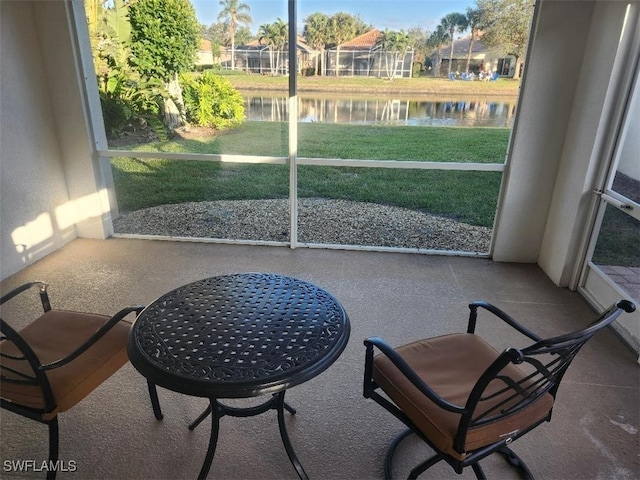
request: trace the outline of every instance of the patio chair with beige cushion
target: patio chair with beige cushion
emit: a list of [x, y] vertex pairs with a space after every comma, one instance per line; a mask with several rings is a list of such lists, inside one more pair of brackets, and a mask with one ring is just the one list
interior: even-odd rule
[[[500, 309], [485, 302], [471, 302], [467, 333], [453, 334], [420, 340], [394, 349], [377, 336], [365, 340], [366, 350], [364, 396], [374, 400], [408, 426], [390, 445], [385, 462], [385, 477], [391, 478], [393, 454], [402, 440], [413, 433], [426, 442], [436, 453], [411, 471], [409, 478], [414, 478], [443, 459], [459, 474], [470, 465], [478, 478], [486, 478], [479, 461], [496, 451], [528, 478], [534, 477], [522, 460], [507, 446], [546, 421], [550, 421], [557, 391], [564, 374], [581, 347], [600, 330], [615, 320], [621, 313], [635, 311], [635, 304], [622, 299], [611, 307], [585, 329], [543, 340]], [[479, 309], [486, 310], [534, 342], [523, 348], [509, 348], [500, 353], [474, 333]], [[374, 348], [382, 352], [374, 357]]]
[[[0, 407], [49, 426], [49, 458], [46, 469], [48, 478], [55, 478], [57, 470], [58, 450], [58, 414], [70, 409], [98, 387], [128, 361], [127, 348], [127, 339], [131, 323], [124, 318], [133, 313], [138, 314], [143, 307], [133, 306], [122, 309], [112, 317], [102, 315], [52, 309], [47, 292], [47, 284], [43, 282], [29, 282], [0, 297], [0, 306], [26, 291], [37, 287], [44, 313], [18, 332], [4, 320], [0, 319]], [[158, 400], [154, 386], [149, 386], [154, 407]]]

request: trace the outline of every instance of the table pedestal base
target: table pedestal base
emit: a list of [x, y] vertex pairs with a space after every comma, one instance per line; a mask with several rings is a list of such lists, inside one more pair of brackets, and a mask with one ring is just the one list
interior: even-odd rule
[[211, 466], [217, 445], [220, 418], [226, 415], [237, 417], [246, 417], [258, 415], [273, 409], [277, 410], [279, 428], [282, 441], [288, 456], [300, 479], [304, 480], [308, 480], [308, 476], [296, 455], [288, 435], [285, 424], [284, 413], [285, 409], [294, 415], [297, 411], [284, 401], [285, 391], [273, 395], [271, 399], [264, 403], [253, 407], [241, 408], [233, 407], [222, 404], [215, 398], [210, 398], [210, 404], [204, 412], [189, 425], [189, 430], [193, 431], [210, 413], [212, 417], [212, 423], [209, 443], [206, 455], [202, 467], [198, 476], [198, 480], [204, 480], [207, 476]]

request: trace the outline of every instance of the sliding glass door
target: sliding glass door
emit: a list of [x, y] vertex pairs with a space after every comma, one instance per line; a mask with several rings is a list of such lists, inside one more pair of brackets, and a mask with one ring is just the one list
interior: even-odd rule
[[[581, 292], [599, 308], [603, 308], [621, 298], [628, 298], [640, 306], [640, 90], [637, 66], [635, 76], [627, 96], [620, 98], [621, 103], [624, 107], [622, 118], [618, 128], [618, 134], [603, 187], [593, 193], [600, 197], [595, 222], [579, 288]], [[637, 311], [632, 315], [627, 315], [622, 320], [618, 331], [630, 344], [638, 346], [640, 342], [640, 316]]]

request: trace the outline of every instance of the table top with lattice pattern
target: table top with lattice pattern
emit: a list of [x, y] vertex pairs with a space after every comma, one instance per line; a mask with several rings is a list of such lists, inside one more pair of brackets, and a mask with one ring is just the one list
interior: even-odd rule
[[278, 392], [311, 379], [329, 367], [343, 351], [349, 338], [350, 326], [347, 314], [339, 302], [328, 292], [306, 281], [277, 274], [257, 273], [241, 273], [203, 279], [180, 287], [162, 296], [147, 306], [134, 323], [129, 336], [128, 351], [131, 364], [150, 381], [165, 388], [191, 395], [214, 398], [240, 398]]

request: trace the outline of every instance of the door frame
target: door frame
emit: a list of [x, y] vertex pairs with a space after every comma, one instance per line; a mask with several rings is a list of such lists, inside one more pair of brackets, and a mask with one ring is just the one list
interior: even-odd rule
[[[594, 309], [601, 312], [614, 302], [629, 295], [619, 286], [597, 265], [591, 261], [607, 206], [618, 209], [640, 221], [640, 205], [612, 190], [613, 178], [616, 172], [619, 159], [621, 141], [628, 132], [628, 122], [633, 95], [640, 96], [640, 4], [629, 4], [625, 27], [621, 33], [620, 44], [612, 71], [598, 136], [602, 139], [597, 146], [602, 160], [596, 179], [592, 194], [588, 226], [580, 246], [582, 262], [579, 262], [570, 286], [576, 289]], [[617, 335], [639, 355], [640, 363], [640, 308], [633, 313], [620, 318], [611, 326]], [[640, 102], [640, 98], [636, 98], [635, 102]]]

